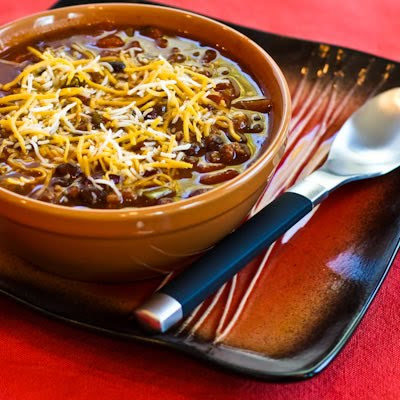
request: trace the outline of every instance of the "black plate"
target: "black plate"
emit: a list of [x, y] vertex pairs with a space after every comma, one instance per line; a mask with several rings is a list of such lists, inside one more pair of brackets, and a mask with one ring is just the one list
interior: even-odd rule
[[[398, 248], [400, 228], [400, 202], [397, 198], [400, 175], [396, 172], [385, 178], [364, 183], [358, 183], [342, 189], [321, 206], [304, 228], [300, 229], [287, 241], [276, 243], [266, 268], [257, 276], [262, 260], [258, 259], [241, 273], [220, 292], [219, 297], [205, 303], [200, 311], [180, 329], [170, 334], [150, 337], [138, 330], [130, 318], [132, 304], [127, 296], [122, 303], [118, 287], [114, 292], [99, 285], [74, 282], [47, 274], [0, 250], [0, 291], [5, 294], [48, 315], [111, 335], [166, 345], [242, 373], [268, 380], [287, 380], [304, 379], [314, 375], [326, 367], [342, 348], [364, 315], [388, 271]], [[309, 172], [317, 165], [315, 157], [324, 157], [331, 136], [351, 113], [370, 96], [400, 84], [399, 65], [394, 62], [352, 50], [280, 36], [239, 26], [228, 24], [254, 40], [269, 52], [282, 68], [292, 92], [294, 105], [293, 121], [287, 154], [289, 158], [294, 155], [293, 149], [316, 148], [309, 155], [313, 155], [298, 167], [299, 161], [292, 166], [294, 176], [284, 175], [291, 168], [279, 169], [273, 180], [281, 179], [287, 185], [291, 184], [299, 174]], [[216, 316], [222, 320], [224, 307], [242, 299], [251, 282], [259, 282], [250, 293], [257, 299], [247, 306], [232, 331], [216, 340], [217, 334], [211, 337], [205, 328], [199, 322], [206, 311], [210, 311], [209, 320]], [[75, 0], [61, 0], [53, 7], [61, 7], [82, 4]], [[384, 209], [380, 206], [383, 196], [391, 206]], [[312, 247], [316, 238], [322, 238], [321, 245]], [[221, 329], [227, 333], [227, 322]], [[230, 292], [235, 295], [228, 301]]]

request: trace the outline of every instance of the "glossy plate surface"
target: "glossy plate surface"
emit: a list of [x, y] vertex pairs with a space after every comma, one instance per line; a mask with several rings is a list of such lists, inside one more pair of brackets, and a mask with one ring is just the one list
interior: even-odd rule
[[[200, 307], [173, 332], [167, 335], [149, 337], [138, 331], [131, 318], [133, 308], [166, 280], [151, 280], [134, 284], [106, 285], [76, 282], [57, 277], [41, 271], [5, 251], [0, 250], [0, 288], [3, 293], [56, 317], [118, 336], [165, 344], [237, 371], [265, 379], [278, 380], [304, 379], [321, 371], [341, 349], [366, 311], [388, 270], [398, 247], [400, 232], [400, 200], [398, 196], [400, 172], [396, 171], [386, 177], [350, 185], [339, 190], [287, 233], [264, 254], [250, 264]], [[235, 27], [263, 46], [275, 59], [283, 70], [289, 83], [293, 101], [293, 117], [286, 154], [266, 191], [260, 199], [253, 212], [262, 207], [281, 192], [317, 167], [325, 157], [332, 137], [349, 115], [371, 96], [400, 84], [400, 64], [343, 48], [278, 36], [241, 27]], [[57, 6], [79, 4], [75, 1], [62, 0]]]

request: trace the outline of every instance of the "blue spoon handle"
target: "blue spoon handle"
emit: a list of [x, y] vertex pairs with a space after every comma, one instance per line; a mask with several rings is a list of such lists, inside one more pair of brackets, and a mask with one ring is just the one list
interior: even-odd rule
[[232, 233], [227, 236], [201, 258], [153, 295], [135, 311], [135, 315], [141, 324], [159, 332], [163, 332], [189, 314], [201, 303], [250, 262], [253, 258], [266, 249], [277, 239], [304, 216], [312, 210], [313, 204], [308, 198], [296, 193], [285, 192]]

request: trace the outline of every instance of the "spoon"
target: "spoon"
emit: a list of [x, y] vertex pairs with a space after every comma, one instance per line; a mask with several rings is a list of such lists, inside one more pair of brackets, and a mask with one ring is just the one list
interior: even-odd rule
[[256, 256], [270, 245], [323, 200], [335, 189], [349, 182], [380, 176], [386, 174], [400, 166], [400, 88], [395, 88], [381, 94], [370, 100], [348, 119], [335, 137], [327, 159], [324, 165], [303, 180], [290, 188], [236, 230], [221, 241], [201, 258], [154, 294], [138, 308], [134, 312], [136, 319], [145, 327], [157, 332], [165, 332], [191, 312], [202, 302], [244, 267]]

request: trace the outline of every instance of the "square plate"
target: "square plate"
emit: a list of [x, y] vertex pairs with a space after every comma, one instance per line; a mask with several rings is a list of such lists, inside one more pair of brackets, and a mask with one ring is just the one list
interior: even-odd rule
[[[70, 281], [39, 270], [0, 248], [0, 291], [11, 297], [53, 317], [115, 336], [166, 345], [242, 373], [270, 380], [293, 380], [311, 377], [327, 366], [343, 347], [367, 310], [389, 269], [397, 250], [400, 236], [400, 201], [398, 197], [400, 173], [396, 171], [384, 178], [353, 184], [338, 191], [289, 231], [266, 252], [252, 262], [199, 308], [174, 331], [165, 335], [147, 336], [137, 329], [131, 317], [133, 308], [164, 282], [159, 279], [124, 285], [105, 285]], [[307, 175], [318, 166], [327, 154], [331, 138], [348, 116], [371, 96], [400, 84], [400, 64], [363, 53], [330, 45], [294, 39], [229, 24], [258, 43], [280, 64], [289, 84], [293, 101], [293, 115], [286, 153], [271, 182], [253, 210], [261, 208], [298, 179]], [[60, 0], [54, 7], [82, 4], [75, 0]], [[380, 207], [383, 200], [392, 207]]]

